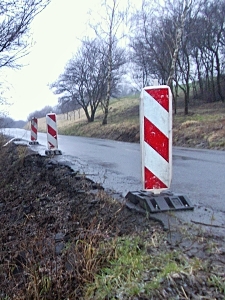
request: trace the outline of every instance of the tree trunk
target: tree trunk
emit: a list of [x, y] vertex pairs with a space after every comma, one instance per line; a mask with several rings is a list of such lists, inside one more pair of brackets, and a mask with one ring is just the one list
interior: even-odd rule
[[[105, 101], [103, 105], [104, 109], [104, 115], [102, 123], [102, 125], [106, 125], [108, 123], [109, 105], [111, 95], [111, 91], [112, 71], [112, 57], [113, 45], [115, 41], [113, 40], [115, 37], [115, 33], [113, 33], [113, 31], [118, 24], [115, 18], [116, 18], [116, 15], [117, 1], [115, 0], [113, 1], [113, 5], [109, 14], [109, 31], [107, 35], [108, 35], [108, 51], [107, 56], [108, 54], [107, 69], [107, 88], [106, 97]], [[106, 2], [108, 0], [105, 0], [105, 4]]]
[[185, 105], [184, 114], [187, 115], [188, 115], [188, 99], [185, 92]]
[[107, 90], [106, 99], [104, 105], [104, 115], [102, 123], [102, 125], [106, 125], [108, 122], [109, 104], [111, 91], [111, 87], [112, 65], [112, 39], [110, 34], [109, 46], [109, 50], [108, 65], [107, 83]]
[[189, 106], [190, 92], [190, 88], [188, 82], [186, 88], [187, 88], [185, 94], [185, 105], [184, 114], [187, 115], [188, 115], [189, 110]]
[[192, 88], [193, 98], [196, 99], [198, 94], [197, 91], [196, 81], [193, 79], [192, 84]]
[[199, 89], [200, 98], [202, 97], [204, 89], [203, 84], [202, 76], [201, 71], [200, 62], [198, 58], [198, 53], [196, 53], [195, 58], [195, 60], [197, 68], [197, 72], [198, 76], [197, 74], [198, 79]]
[[212, 58], [211, 61], [211, 67], [210, 71], [211, 77], [212, 93], [213, 98], [212, 100], [214, 103], [217, 99], [215, 86], [214, 75], [214, 58]]
[[88, 111], [88, 108], [86, 107], [84, 108], [83, 108], [88, 122], [89, 123], [94, 121], [92, 120], [90, 115]]
[[179, 27], [177, 27], [175, 41], [174, 51], [172, 57], [171, 65], [169, 75], [167, 82], [167, 85], [171, 87], [174, 77], [175, 69], [179, 51], [181, 45], [181, 41], [185, 23], [186, 17], [189, 9], [192, 3], [192, 0], [188, 0], [190, 1], [186, 1], [185, 6], [182, 13]]
[[177, 81], [175, 87], [175, 89], [173, 85], [171, 87], [172, 96], [173, 100], [173, 104], [174, 114], [178, 113], [177, 112]]
[[108, 115], [108, 109], [109, 103], [106, 108], [105, 106], [104, 113], [104, 117], [102, 123], [102, 125], [107, 125]]
[[211, 100], [209, 96], [210, 94], [210, 82], [209, 67], [207, 62], [206, 66], [205, 75], [206, 80], [205, 78], [205, 82], [204, 95], [203, 93], [204, 97], [204, 102], [206, 99], [206, 102], [211, 102]]
[[217, 87], [219, 96], [222, 102], [224, 102], [225, 100], [222, 90], [221, 83], [221, 79], [220, 64], [218, 49], [215, 53], [216, 61], [217, 78]]
[[93, 106], [95, 107], [91, 107], [91, 122], [93, 122], [95, 118], [95, 116], [96, 110], [98, 106]]

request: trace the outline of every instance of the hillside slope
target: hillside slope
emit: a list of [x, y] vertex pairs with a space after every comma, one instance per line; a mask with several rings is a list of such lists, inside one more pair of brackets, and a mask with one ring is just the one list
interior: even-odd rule
[[[103, 126], [101, 123], [103, 116], [103, 114], [100, 108], [97, 110], [95, 121], [91, 123], [87, 123], [83, 110], [62, 114], [57, 116], [57, 125], [59, 134], [67, 135], [82, 136], [111, 139], [115, 140], [138, 143], [140, 139], [139, 128], [139, 98], [123, 98], [125, 99], [115, 100], [111, 103], [108, 124]], [[192, 147], [225, 150], [225, 103], [213, 103], [198, 105], [190, 105], [188, 116], [184, 116], [183, 112], [182, 103], [181, 103], [176, 115], [173, 114], [173, 146]], [[38, 122], [39, 131], [46, 132], [46, 125], [45, 118], [41, 118]], [[24, 127], [29, 130], [30, 124], [28, 124]]]

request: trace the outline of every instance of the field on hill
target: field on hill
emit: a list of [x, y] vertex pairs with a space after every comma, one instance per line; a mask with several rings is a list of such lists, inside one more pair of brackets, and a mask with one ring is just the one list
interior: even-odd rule
[[[100, 107], [96, 114], [95, 121], [90, 123], [87, 122], [86, 117], [82, 109], [65, 114], [57, 115], [57, 119], [58, 133], [65, 135], [83, 136], [100, 138], [104, 138], [122, 141], [133, 142], [139, 142], [140, 137], [139, 132], [139, 101], [138, 97], [135, 98], [124, 98], [111, 101], [108, 124], [103, 126], [102, 123], [103, 113]], [[189, 115], [184, 115], [181, 101], [177, 110], [177, 115], [173, 114], [173, 146], [192, 147], [225, 150], [225, 103], [220, 102], [197, 105], [192, 103], [189, 107]], [[46, 132], [46, 122], [44, 118], [38, 120], [38, 127], [40, 132]], [[29, 130], [30, 124], [28, 124], [24, 127]]]

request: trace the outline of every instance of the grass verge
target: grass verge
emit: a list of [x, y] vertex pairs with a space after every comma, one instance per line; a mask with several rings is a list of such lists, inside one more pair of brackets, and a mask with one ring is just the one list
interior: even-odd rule
[[[113, 249], [113, 254], [108, 262], [108, 265], [100, 270], [99, 274], [95, 275], [94, 282], [86, 286], [86, 299], [134, 299], [134, 297], [139, 297], [143, 299], [157, 298], [161, 293], [161, 297], [167, 297], [168, 283], [179, 279], [181, 282], [186, 276], [186, 279], [196, 274], [203, 268], [200, 260], [196, 258], [188, 259], [179, 251], [173, 250], [169, 252], [165, 251], [160, 252], [150, 255], [152, 248], [163, 246], [156, 244], [153, 237], [149, 240], [145, 241], [144, 236], [132, 236], [114, 239], [110, 248]], [[184, 297], [190, 294], [187, 289], [176, 285], [177, 296]]]

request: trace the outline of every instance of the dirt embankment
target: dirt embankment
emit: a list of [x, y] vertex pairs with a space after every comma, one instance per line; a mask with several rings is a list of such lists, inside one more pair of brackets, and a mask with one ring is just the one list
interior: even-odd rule
[[82, 299], [82, 293], [84, 282], [93, 280], [95, 266], [88, 254], [88, 244], [97, 244], [116, 235], [118, 236], [130, 234], [136, 230], [142, 230], [143, 226], [151, 231], [151, 226], [160, 227], [153, 222], [149, 222], [145, 217], [131, 212], [123, 205], [109, 198], [101, 187], [78, 173], [73, 171], [67, 166], [58, 164], [53, 158], [43, 157], [38, 154], [28, 152], [27, 147], [11, 145], [1, 150], [0, 179], [0, 213], [1, 217], [0, 238], [0, 299]]
[[[176, 232], [163, 232], [160, 224], [150, 219], [147, 214], [142, 214], [127, 208], [125, 204], [112, 199], [100, 186], [64, 165], [59, 165], [53, 158], [45, 157], [32, 153], [24, 146], [17, 146], [11, 144], [7, 147], [0, 147], [0, 214], [1, 218], [0, 235], [0, 299], [42, 299], [129, 299], [133, 300], [162, 299], [225, 299], [224, 279], [225, 249], [224, 239], [196, 231], [194, 235], [192, 229], [187, 227], [178, 228]], [[133, 266], [119, 261], [118, 255], [122, 242], [126, 244], [134, 235], [140, 239], [134, 250], [134, 241], [129, 245], [128, 254], [125, 253], [124, 261], [133, 250], [132, 255], [144, 254], [139, 263], [143, 267], [135, 273], [135, 260], [131, 260]], [[106, 286], [105, 282], [101, 288], [98, 277], [105, 272], [104, 279], [105, 281], [110, 268], [115, 268], [121, 263], [121, 272], [125, 271], [124, 275], [117, 275], [111, 280], [106, 292], [98, 296], [101, 290]], [[97, 283], [92, 295], [87, 296], [87, 285]], [[127, 281], [131, 279], [131, 286], [126, 290]]]

